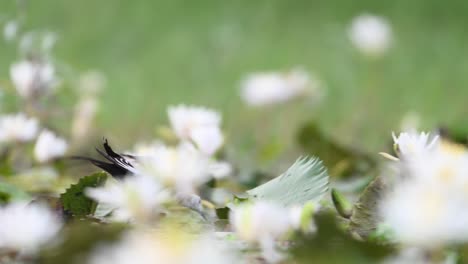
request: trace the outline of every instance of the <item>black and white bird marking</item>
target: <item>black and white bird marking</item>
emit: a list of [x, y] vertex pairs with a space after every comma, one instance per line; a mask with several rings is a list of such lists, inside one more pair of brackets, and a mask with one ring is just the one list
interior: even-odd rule
[[[127, 154], [120, 154], [115, 152], [110, 146], [107, 140], [108, 139], [104, 139], [103, 148], [104, 146], [104, 152], [96, 147], [96, 151], [102, 156], [110, 162], [107, 162], [87, 157], [75, 156], [71, 158], [85, 160], [90, 162], [94, 165], [102, 169], [110, 174], [115, 178], [122, 179], [130, 175], [139, 173], [135, 167], [138, 161], [136, 156]], [[202, 206], [201, 199], [198, 195], [192, 194], [185, 194], [179, 193], [176, 197], [177, 201], [183, 206], [195, 211], [201, 215], [205, 220], [208, 220], [208, 217], [204, 211]]]
[[120, 154], [115, 152], [110, 146], [107, 140], [108, 139], [104, 139], [103, 148], [104, 146], [104, 152], [96, 147], [96, 151], [102, 156], [110, 162], [107, 162], [87, 157], [74, 157], [72, 158], [86, 160], [90, 162], [94, 165], [102, 169], [110, 174], [114, 177], [119, 179], [123, 178], [128, 175], [134, 174], [138, 171], [135, 169], [136, 157], [128, 154]]

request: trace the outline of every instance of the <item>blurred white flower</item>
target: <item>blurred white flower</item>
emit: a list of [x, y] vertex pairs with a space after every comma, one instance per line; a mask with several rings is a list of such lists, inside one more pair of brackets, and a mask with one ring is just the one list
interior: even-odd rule
[[89, 133], [92, 127], [93, 121], [99, 106], [99, 103], [97, 99], [92, 97], [85, 97], [79, 101], [75, 107], [73, 121], [72, 120], [71, 132], [73, 140], [80, 141], [84, 140]]
[[361, 52], [366, 55], [371, 56], [378, 56], [384, 54], [391, 45], [392, 37], [391, 26], [384, 18], [372, 15], [367, 14], [363, 14], [353, 19], [352, 23], [349, 29], [349, 37], [353, 45]]
[[47, 162], [53, 159], [60, 157], [64, 155], [68, 147], [68, 145], [65, 139], [58, 137], [52, 132], [48, 130], [44, 130], [39, 134], [34, 150], [34, 154], [37, 161], [42, 162]]
[[32, 98], [32, 97], [47, 93], [51, 91], [56, 83], [55, 70], [52, 64], [45, 62], [27, 60], [23, 60], [23, 61], [13, 64], [10, 69], [10, 73], [11, 79], [19, 95], [26, 98]]
[[418, 246], [431, 247], [447, 244], [468, 241], [468, 152], [442, 147], [438, 147], [433, 151], [408, 159], [404, 159], [397, 164], [398, 168], [395, 179], [389, 186], [389, 190], [380, 204], [380, 210], [383, 221], [394, 231], [396, 239], [405, 244]]
[[[431, 263], [430, 258], [424, 251], [419, 248], [410, 247], [408, 248], [399, 249], [401, 250], [396, 254], [386, 258], [385, 259], [382, 264], [426, 264]], [[456, 263], [454, 262], [442, 262], [447, 264], [450, 263]]]
[[233, 250], [214, 238], [207, 234], [196, 236], [183, 233], [179, 230], [173, 229], [171, 230], [163, 230], [159, 232], [148, 232], [136, 231], [131, 233], [127, 233], [121, 241], [115, 245], [98, 247], [89, 259], [89, 264], [105, 264], [109, 263], [120, 264], [131, 264], [136, 263], [147, 264], [160, 263], [183, 264], [196, 264], [200, 263], [213, 264], [220, 264], [239, 263]]
[[221, 122], [221, 117], [219, 113], [213, 110], [207, 108], [181, 105], [176, 106], [172, 106], [168, 108], [168, 115], [171, 126], [177, 136], [183, 140], [192, 140], [202, 152], [208, 155], [213, 155], [222, 145], [224, 141], [224, 138], [220, 128]]
[[49, 57], [49, 56], [57, 41], [58, 35], [54, 32], [46, 30], [39, 30], [35, 31], [31, 31], [25, 32], [20, 35], [18, 48], [22, 55], [27, 57], [33, 54], [38, 55], [45, 58]]
[[222, 133], [220, 128], [216, 126], [208, 126], [206, 127], [201, 127], [192, 130], [191, 135], [191, 139], [204, 154], [211, 156], [215, 154], [220, 148], [223, 144], [224, 140], [224, 137]]
[[28, 254], [34, 254], [42, 246], [51, 241], [58, 233], [62, 225], [60, 219], [50, 210], [44, 206], [36, 204], [25, 205], [25, 203], [15, 202], [0, 208], [0, 249], [15, 250]]
[[467, 149], [463, 146], [441, 140], [437, 147], [433, 148], [433, 151], [427, 152], [426, 155], [421, 155], [401, 164], [400, 165], [404, 173], [410, 174], [411, 178], [420, 179], [428, 183], [433, 182], [437, 184], [444, 184], [444, 186], [466, 188], [468, 189], [468, 154]]
[[424, 132], [418, 133], [414, 131], [406, 132], [400, 133], [398, 137], [393, 132], [392, 135], [395, 146], [396, 146], [400, 154], [404, 156], [412, 156], [424, 154], [432, 150], [437, 146], [439, 137], [437, 135], [432, 137], [431, 137], [430, 133], [426, 133]]
[[152, 151], [147, 153], [148, 155], [140, 158], [140, 164], [138, 170], [146, 174], [154, 176], [167, 185], [175, 187], [178, 192], [185, 193], [193, 193], [198, 186], [206, 182], [211, 178], [209, 169], [210, 163], [210, 159], [198, 151], [191, 143], [185, 142], [181, 142], [177, 147], [171, 147], [163, 145], [155, 145]]
[[280, 238], [284, 235], [291, 229], [292, 225], [288, 209], [269, 202], [259, 201], [252, 204], [243, 204], [233, 209], [229, 217], [230, 222], [239, 238], [248, 242], [258, 244], [262, 250], [263, 256], [270, 262], [276, 262], [281, 260], [282, 256], [276, 249], [276, 240]]
[[107, 83], [107, 81], [106, 76], [102, 73], [98, 71], [94, 70], [93, 70], [86, 72], [80, 76], [79, 83], [79, 85], [80, 93], [86, 95], [84, 96], [89, 96], [94, 97], [98, 94], [103, 90]]
[[112, 219], [116, 221], [143, 221], [150, 220], [161, 204], [169, 199], [169, 195], [168, 191], [164, 190], [160, 184], [153, 178], [142, 175], [132, 175], [131, 177], [127, 177], [122, 181], [108, 180], [105, 186], [96, 188], [89, 188], [85, 190], [85, 194], [94, 200], [107, 206], [115, 208], [112, 214]]
[[468, 241], [468, 215], [466, 205], [468, 200], [460, 194], [453, 194], [447, 193], [450, 189], [442, 188], [433, 185], [427, 186], [423, 186], [424, 182], [416, 181], [411, 181], [397, 186], [382, 204], [384, 221], [390, 226], [395, 233], [396, 239], [406, 244], [431, 247], [438, 246], [448, 243]]
[[252, 106], [262, 106], [286, 102], [292, 99], [302, 96], [311, 95], [317, 97], [317, 98], [321, 96], [321, 92], [319, 82], [302, 70], [296, 69], [286, 73], [274, 72], [258, 73], [252, 74], [245, 79], [242, 83], [241, 92], [241, 97], [244, 102]]
[[12, 21], [9, 21], [4, 25], [3, 32], [4, 39], [7, 41], [11, 41], [16, 38], [18, 32], [19, 26], [18, 22], [14, 20], [10, 20]]
[[2, 116], [0, 118], [0, 142], [8, 143], [11, 142], [25, 142], [34, 139], [38, 132], [39, 126], [38, 121], [34, 118], [28, 118], [24, 113], [19, 113], [17, 114], [13, 114]]
[[301, 227], [302, 218], [303, 212], [303, 208], [299, 206], [293, 206], [290, 210], [289, 215], [292, 227], [295, 229], [300, 229]]

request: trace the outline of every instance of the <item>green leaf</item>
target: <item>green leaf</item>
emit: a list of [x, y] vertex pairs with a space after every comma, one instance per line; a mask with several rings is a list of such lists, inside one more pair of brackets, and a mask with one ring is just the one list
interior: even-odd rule
[[345, 177], [355, 175], [366, 175], [373, 171], [377, 166], [374, 157], [363, 151], [343, 144], [337, 139], [332, 138], [327, 135], [313, 122], [308, 122], [299, 131], [297, 138], [298, 144], [307, 152], [319, 156], [322, 160], [325, 166], [329, 169], [329, 173], [331, 177]]
[[100, 186], [105, 183], [107, 176], [106, 172], [100, 172], [88, 176], [82, 177], [77, 184], [71, 185], [64, 193], [60, 195], [60, 199], [62, 203], [65, 210], [70, 213], [74, 216], [79, 217], [85, 216], [93, 214], [97, 207], [97, 203], [91, 199], [85, 196], [84, 191], [87, 188], [92, 187], [96, 187]]
[[313, 158], [303, 157], [305, 158], [300, 158], [283, 174], [247, 192], [253, 199], [268, 200], [273, 201], [285, 206], [298, 205], [302, 205], [309, 201], [318, 202], [328, 190], [329, 180], [328, 174], [326, 169], [318, 158]]
[[301, 235], [295, 242], [291, 249], [291, 254], [293, 257], [293, 262], [298, 264], [305, 263], [339, 263], [362, 264], [380, 263], [383, 259], [391, 254], [396, 250], [388, 245], [381, 245], [365, 241], [359, 241], [355, 239], [347, 233], [340, 229], [336, 222], [335, 216], [328, 212], [316, 215], [314, 219], [317, 227], [317, 233], [310, 235]]
[[366, 188], [361, 195], [357, 202], [354, 206], [353, 213], [351, 217], [349, 226], [351, 231], [356, 233], [360, 235], [361, 237], [366, 238], [370, 235], [377, 230], [377, 227], [380, 221], [378, 213], [378, 203], [382, 198], [383, 193], [385, 189], [385, 184], [382, 178], [379, 176], [374, 179]]

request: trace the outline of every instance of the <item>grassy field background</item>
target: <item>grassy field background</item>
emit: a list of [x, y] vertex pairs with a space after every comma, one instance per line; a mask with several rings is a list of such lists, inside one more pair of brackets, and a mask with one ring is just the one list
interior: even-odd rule
[[[98, 69], [108, 77], [108, 86], [102, 96], [102, 107], [98, 119], [98, 127], [103, 135], [118, 138], [127, 146], [138, 138], [152, 135], [157, 124], [166, 124], [166, 107], [170, 104], [184, 103], [205, 105], [222, 110], [226, 132], [233, 138], [236, 134], [263, 133], [269, 135], [271, 129], [258, 121], [269, 116], [267, 111], [258, 112], [244, 107], [238, 96], [240, 80], [248, 73], [267, 70], [286, 70], [292, 67], [301, 66], [319, 77], [325, 84], [327, 95], [319, 107], [307, 105], [291, 106], [284, 112], [280, 109], [272, 110], [270, 115], [282, 115], [278, 123], [286, 141], [290, 140], [300, 121], [315, 118], [325, 131], [347, 143], [359, 145], [370, 151], [378, 151], [387, 142], [391, 131], [398, 130], [401, 118], [409, 111], [419, 113], [426, 129], [442, 124], [461, 129], [467, 128], [468, 68], [468, 1], [407, 0], [385, 1], [340, 1], [336, 0], [304, 1], [232, 1], [78, 0], [42, 0], [29, 2], [27, 23], [29, 28], [47, 28], [60, 34], [55, 56], [79, 70]], [[385, 58], [378, 61], [369, 61], [357, 54], [347, 39], [346, 30], [351, 19], [364, 11], [387, 17], [392, 24], [395, 38], [393, 47]], [[8, 67], [17, 56], [3, 42], [0, 46], [0, 73], [3, 78], [8, 76]], [[3, 16], [15, 14], [15, 0], [1, 0], [0, 12]]]

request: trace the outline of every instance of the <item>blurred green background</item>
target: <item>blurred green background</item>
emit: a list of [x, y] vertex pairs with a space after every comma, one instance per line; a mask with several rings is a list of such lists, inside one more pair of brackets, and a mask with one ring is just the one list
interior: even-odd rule
[[[243, 105], [238, 95], [241, 81], [248, 73], [269, 70], [286, 70], [300, 65], [320, 78], [325, 86], [327, 95], [318, 108], [306, 104], [280, 107], [269, 114], [277, 116], [283, 112], [282, 107], [293, 108], [282, 114], [279, 124], [286, 140], [290, 140], [301, 121], [314, 118], [326, 132], [345, 143], [358, 145], [370, 151], [378, 151], [387, 143], [392, 130], [398, 131], [401, 118], [410, 111], [421, 114], [423, 128], [429, 129], [441, 124], [462, 129], [468, 126], [465, 122], [468, 111], [466, 100], [468, 93], [468, 1], [408, 0], [384, 1], [341, 1], [337, 0], [299, 1], [262, 0], [258, 1], [235, 1], [75, 0], [40, 0], [30, 2], [28, 9], [27, 29], [45, 28], [57, 32], [59, 39], [56, 49], [56, 57], [80, 71], [95, 69], [102, 71], [108, 79], [108, 85], [102, 96], [102, 105], [97, 124], [103, 135], [119, 138], [125, 144], [129, 144], [138, 138], [153, 135], [157, 125], [166, 123], [166, 107], [170, 104], [184, 103], [205, 105], [219, 109], [224, 113], [224, 128], [231, 138], [237, 134], [272, 133], [269, 126], [264, 127], [259, 120], [268, 117], [268, 109], [259, 113]], [[373, 61], [360, 56], [347, 39], [347, 29], [352, 18], [364, 12], [385, 16], [393, 26], [394, 40], [393, 47], [383, 59]], [[0, 43], [0, 75], [7, 78], [10, 64], [18, 58], [11, 49]], [[16, 13], [15, 0], [1, 0], [0, 13], [8, 16]]]

